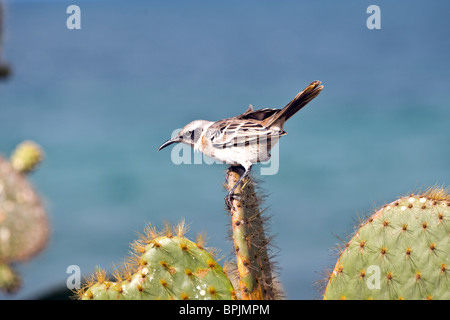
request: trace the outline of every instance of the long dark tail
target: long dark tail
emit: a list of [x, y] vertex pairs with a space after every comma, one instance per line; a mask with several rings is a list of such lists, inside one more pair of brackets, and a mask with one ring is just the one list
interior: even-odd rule
[[280, 111], [268, 118], [264, 122], [265, 127], [273, 126], [278, 126], [282, 129], [284, 122], [290, 118], [312, 100], [320, 93], [323, 88], [320, 81], [314, 81], [302, 91], [298, 93], [294, 99], [289, 103]]

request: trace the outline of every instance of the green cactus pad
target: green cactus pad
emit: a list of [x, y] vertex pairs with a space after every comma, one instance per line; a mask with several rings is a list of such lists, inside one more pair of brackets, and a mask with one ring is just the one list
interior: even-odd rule
[[39, 151], [40, 156], [37, 156], [36, 150], [41, 149], [28, 141], [20, 145], [17, 150], [28, 160], [19, 163], [27, 163], [25, 171], [14, 167], [13, 164], [0, 156], [0, 289], [8, 293], [16, 291], [20, 286], [20, 278], [11, 267], [11, 263], [21, 262], [29, 259], [33, 257], [37, 254], [46, 246], [49, 234], [49, 225], [46, 212], [42, 204], [39, 196], [28, 181], [25, 173], [35, 167], [36, 161], [31, 165], [30, 159], [42, 159], [42, 151]]
[[0, 263], [0, 289], [8, 293], [12, 293], [16, 292], [19, 288], [21, 284], [21, 280], [19, 276], [8, 264], [4, 264]]
[[130, 272], [116, 276], [116, 281], [107, 281], [104, 276], [97, 276], [96, 280], [91, 283], [79, 293], [80, 298], [88, 300], [96, 299], [101, 300], [114, 300], [118, 299], [135, 300], [145, 299], [150, 300], [183, 300], [234, 299], [234, 291], [230, 281], [220, 265], [216, 262], [210, 254], [199, 245], [181, 236], [169, 235], [139, 241], [134, 247], [135, 255], [135, 261], [126, 269], [133, 269]]
[[450, 232], [450, 198], [441, 188], [419, 195], [413, 195], [401, 198], [385, 206], [370, 217], [367, 222], [363, 223], [343, 249], [338, 261], [331, 274], [323, 299], [437, 299], [446, 300], [450, 299]]
[[42, 250], [45, 246], [47, 242], [49, 233], [49, 226], [46, 212], [41, 202], [40, 198], [24, 175], [20, 174], [12, 167], [10, 163], [0, 156], [0, 262], [7, 263], [24, 261], [29, 259]]

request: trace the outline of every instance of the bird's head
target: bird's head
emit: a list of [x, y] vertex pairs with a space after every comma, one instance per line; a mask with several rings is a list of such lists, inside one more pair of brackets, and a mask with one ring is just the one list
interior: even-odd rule
[[195, 120], [186, 125], [175, 137], [169, 140], [164, 143], [159, 147], [158, 151], [172, 144], [181, 142], [193, 146], [199, 140], [203, 132], [212, 122], [204, 120]]

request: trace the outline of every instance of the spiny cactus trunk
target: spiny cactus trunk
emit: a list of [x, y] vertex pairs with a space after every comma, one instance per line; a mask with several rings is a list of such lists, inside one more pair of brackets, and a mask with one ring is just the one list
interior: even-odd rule
[[[273, 285], [273, 268], [270, 262], [267, 246], [269, 242], [266, 236], [263, 224], [263, 220], [259, 206], [260, 201], [257, 196], [250, 176], [242, 182], [235, 190], [235, 195], [240, 198], [232, 201], [233, 206], [230, 210], [232, 221], [232, 235], [234, 242], [234, 248], [236, 255], [242, 299], [247, 300], [273, 300], [275, 296]], [[232, 166], [227, 170], [228, 191], [232, 188], [244, 172], [243, 168], [239, 166]]]

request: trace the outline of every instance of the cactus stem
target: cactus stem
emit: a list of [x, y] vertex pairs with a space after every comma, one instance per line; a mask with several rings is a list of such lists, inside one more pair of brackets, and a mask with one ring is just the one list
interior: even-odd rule
[[[267, 247], [269, 240], [265, 234], [264, 223], [259, 206], [260, 201], [256, 194], [251, 177], [246, 177], [241, 186], [237, 186], [234, 193], [240, 197], [233, 199], [230, 211], [232, 220], [232, 237], [233, 237], [242, 298], [246, 300], [271, 300], [275, 298], [273, 286], [273, 267], [270, 261]], [[227, 171], [228, 190], [232, 189], [243, 173], [243, 168], [232, 166]]]

